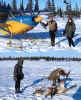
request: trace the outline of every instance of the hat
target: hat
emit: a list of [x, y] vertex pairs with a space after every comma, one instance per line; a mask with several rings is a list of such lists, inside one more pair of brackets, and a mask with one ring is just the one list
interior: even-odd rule
[[21, 58], [19, 59], [18, 60], [18, 64], [21, 65], [22, 65], [24, 60]]
[[53, 15], [49, 15], [49, 18], [53, 18]]

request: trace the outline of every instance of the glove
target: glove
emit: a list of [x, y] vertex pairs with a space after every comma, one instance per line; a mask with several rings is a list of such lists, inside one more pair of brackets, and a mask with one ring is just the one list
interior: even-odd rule
[[44, 23], [42, 22], [39, 23], [43, 26], [43, 28], [47, 29], [46, 28], [46, 27]]
[[74, 31], [73, 34], [71, 35], [72, 39], [74, 35]]
[[64, 29], [63, 33], [64, 37], [66, 33]]

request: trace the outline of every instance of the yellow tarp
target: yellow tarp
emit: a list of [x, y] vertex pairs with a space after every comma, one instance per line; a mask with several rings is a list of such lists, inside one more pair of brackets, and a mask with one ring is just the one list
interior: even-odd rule
[[[5, 30], [9, 31], [12, 35], [22, 33], [24, 33], [33, 28], [31, 27], [33, 26], [29, 26], [29, 25], [18, 22], [14, 21], [10, 21], [0, 24], [0, 26], [4, 28]], [[7, 32], [8, 34], [8, 32], [1, 30], [1, 31], [5, 36]]]

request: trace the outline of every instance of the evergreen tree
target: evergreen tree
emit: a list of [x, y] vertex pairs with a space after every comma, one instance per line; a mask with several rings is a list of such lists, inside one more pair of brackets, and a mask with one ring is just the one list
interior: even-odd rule
[[66, 9], [66, 11], [72, 11], [71, 6], [71, 4], [67, 4]]
[[0, 5], [1, 8], [3, 8], [3, 4], [4, 6], [3, 1], [4, 0], [1, 0]]
[[33, 10], [38, 11], [39, 11], [39, 9], [38, 0], [35, 0], [35, 9]]
[[28, 10], [29, 6], [28, 8], [28, 2], [25, 9], [26, 10]]
[[9, 3], [8, 2], [7, 9], [9, 9], [10, 11], [11, 7]]
[[81, 12], [81, 7], [80, 9], [80, 14]]
[[26, 10], [31, 11], [32, 11], [32, 0], [29, 0], [27, 6], [26, 5]]
[[51, 9], [54, 15], [56, 14], [55, 7], [54, 0], [52, 0], [52, 4]]
[[5, 10], [7, 8], [6, 5], [6, 4], [4, 0], [3, 7]]
[[62, 9], [60, 7], [60, 10], [59, 8], [57, 12], [60, 17], [62, 17]]
[[4, 3], [3, 0], [2, 0], [1, 5], [2, 3], [2, 7]]
[[6, 5], [5, 1], [2, 0], [1, 5], [0, 3], [1, 8], [2, 8], [6, 9]]
[[29, 10], [32, 16], [33, 11], [32, 13], [33, 9], [33, 1], [31, 0], [29, 0], [27, 4], [26, 9], [28, 12]]
[[76, 1], [75, 7], [75, 11], [77, 11], [78, 13], [79, 9], [77, 2]]
[[46, 10], [50, 11], [51, 9], [51, 4], [50, 0], [47, 0], [45, 10]]
[[80, 13], [79, 8], [77, 3], [76, 1], [75, 8], [75, 16], [78, 17], [80, 16]]
[[72, 16], [72, 11], [71, 2], [67, 4], [66, 5], [66, 13], [69, 17]]
[[1, 1], [0, 3], [0, 9], [2, 6]]
[[48, 0], [48, 10], [51, 10], [51, 4], [50, 0]]
[[21, 0], [20, 6], [20, 10], [24, 11], [22, 10], [24, 10], [23, 4], [23, 0]]
[[13, 9], [16, 10], [17, 10], [17, 5], [16, 0], [13, 0]]

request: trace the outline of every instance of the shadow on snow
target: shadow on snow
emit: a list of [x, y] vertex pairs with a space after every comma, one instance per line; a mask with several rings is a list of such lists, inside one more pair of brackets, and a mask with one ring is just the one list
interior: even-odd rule
[[[21, 92], [24, 93], [24, 91], [28, 88], [33, 86], [41, 82], [45, 79], [49, 80], [47, 79], [49, 78], [40, 78], [34, 81], [33, 82], [32, 84], [28, 85], [26, 85], [26, 86], [22, 88]], [[71, 78], [66, 78], [66, 81], [69, 81], [67, 83], [65, 82], [64, 86], [65, 85], [66, 88], [67, 86], [72, 80]]]
[[[43, 39], [50, 38], [49, 33], [50, 32], [42, 32], [30, 33], [29, 32], [25, 34], [13, 35], [13, 39], [27, 39], [27, 37], [28, 39], [27, 34], [32, 38], [37, 39]], [[57, 31], [56, 37], [62, 37], [63, 35], [62, 36], [63, 29], [61, 29]], [[6, 38], [10, 38], [10, 35], [3, 36], [1, 33], [0, 37]]]
[[[28, 34], [30, 38], [31, 37], [33, 39], [46, 39], [50, 38], [49, 32], [38, 32], [34, 33], [27, 33], [25, 34], [13, 35], [13, 39], [29, 39], [27, 35]], [[57, 37], [64, 37], [62, 33], [63, 33], [63, 29], [61, 29], [57, 31], [56, 36]], [[81, 37], [75, 40], [75, 45], [77, 45], [80, 41], [81, 43]], [[0, 37], [4, 38], [8, 38], [9, 40], [10, 36], [11, 35], [8, 35], [4, 36], [0, 34]], [[68, 39], [65, 37], [65, 38], [60, 40], [55, 44], [59, 44], [59, 43], [64, 41]], [[79, 34], [75, 34], [74, 37], [75, 37]]]
[[28, 88], [33, 86], [39, 83], [40, 81], [41, 83], [44, 79], [45, 78], [41, 78], [39, 79], [38, 79], [34, 81], [33, 82], [32, 84], [28, 85], [27, 85], [23, 88], [22, 88], [21, 92], [24, 93], [24, 91]]
[[80, 86], [76, 93], [73, 95], [73, 99], [76, 100], [81, 100], [81, 86]]
[[79, 37], [79, 38], [75, 40], [75, 45], [78, 45], [81, 41], [81, 37]]

